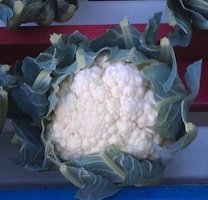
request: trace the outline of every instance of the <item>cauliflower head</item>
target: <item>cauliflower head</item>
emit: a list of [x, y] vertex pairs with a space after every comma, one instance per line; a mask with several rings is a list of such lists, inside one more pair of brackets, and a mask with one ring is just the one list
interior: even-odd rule
[[142, 72], [136, 65], [122, 61], [116, 62], [109, 62], [107, 56], [100, 55], [90, 67], [82, 70], [75, 75], [72, 85], [70, 78], [66, 79], [61, 85], [57, 95], [59, 100], [53, 114], [51, 122], [47, 126], [46, 134], [49, 140], [55, 143], [55, 146], [60, 157], [65, 160], [86, 154], [104, 151], [112, 145], [116, 145], [122, 150], [139, 158], [157, 159], [157, 155], [152, 145], [152, 141], [160, 145], [161, 140], [160, 136], [150, 129], [154, 125], [157, 115], [157, 111], [154, 105], [156, 103], [152, 89], [151, 84], [143, 77]]
[[[57, 167], [64, 177], [80, 189], [75, 198], [97, 200], [107, 198], [126, 186], [145, 186], [158, 184], [163, 176], [165, 166], [174, 155], [186, 147], [195, 139], [197, 131], [194, 125], [187, 121], [187, 114], [190, 106], [198, 94], [201, 69], [201, 61], [195, 62], [187, 68], [182, 81], [178, 75], [175, 54], [169, 41], [166, 37], [160, 41], [160, 45], [156, 45], [157, 31], [161, 14], [155, 14], [148, 24], [145, 30], [141, 33], [124, 18], [119, 25], [111, 28], [102, 36], [90, 41], [78, 31], [71, 34], [52, 35], [51, 40], [52, 46], [34, 58], [28, 57], [14, 65], [15, 83], [9, 90], [9, 100], [16, 105], [14, 110], [10, 109], [13, 113], [18, 113], [18, 117], [12, 116], [15, 133], [14, 138], [19, 144], [21, 156], [19, 162], [25, 167], [37, 170], [46, 170], [52, 166]], [[19, 114], [22, 114], [21, 120]]]

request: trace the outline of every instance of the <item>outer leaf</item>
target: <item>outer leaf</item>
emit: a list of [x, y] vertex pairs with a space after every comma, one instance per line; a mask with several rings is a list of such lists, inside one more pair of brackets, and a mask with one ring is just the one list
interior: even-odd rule
[[25, 84], [23, 84], [18, 87], [12, 92], [12, 95], [15, 100], [20, 108], [21, 108], [23, 112], [31, 116], [38, 126], [41, 126], [41, 121], [42, 119], [46, 114], [48, 110], [48, 106], [49, 104], [45, 91], [43, 92], [37, 92], [32, 89], [32, 88]]
[[4, 86], [3, 87], [8, 89], [12, 87], [16, 84], [17, 80], [17, 78], [12, 74], [10, 74], [10, 70], [11, 66], [7, 65], [1, 65], [0, 63], [0, 86]]
[[82, 167], [87, 170], [92, 172], [92, 173], [101, 175], [101, 176], [106, 178], [115, 183], [119, 183], [123, 181], [123, 176], [119, 176], [117, 171], [116, 171], [107, 164], [103, 158], [103, 156], [98, 153], [93, 154], [85, 155], [79, 158], [75, 159], [73, 159], [73, 166], [80, 167], [78, 168]]
[[57, 12], [56, 16], [55, 21], [61, 22], [65, 22], [69, 20], [73, 15], [78, 7], [78, 3], [76, 1], [77, 5], [74, 5], [69, 3], [65, 0], [57, 0]]
[[21, 148], [20, 149], [21, 154], [20, 155], [20, 160], [15, 161], [19, 163], [20, 163], [26, 167], [27, 168], [33, 170], [43, 170], [42, 166], [44, 158], [44, 150], [45, 148], [40, 138], [41, 130], [36, 127], [37, 126], [32, 125], [29, 121], [25, 120], [14, 120], [13, 123], [15, 130], [15, 140], [17, 141]]
[[140, 32], [133, 26], [128, 22], [127, 18], [125, 18], [121, 21], [120, 25], [112, 27], [102, 36], [91, 41], [90, 46], [89, 48], [94, 52], [106, 47], [112, 47], [117, 46], [121, 49], [131, 49], [132, 47], [136, 47], [140, 45]]
[[175, 79], [175, 83], [172, 88], [168, 92], [164, 91], [162, 86], [160, 85], [164, 85], [166, 82], [171, 73], [171, 69], [165, 65], [161, 64], [159, 65], [147, 68], [144, 70], [144, 74], [147, 79], [152, 83], [154, 88], [153, 88], [155, 95], [156, 100], [158, 101], [158, 115], [155, 124], [152, 128], [160, 135], [170, 139], [175, 139], [177, 134], [181, 128], [182, 127], [181, 112], [181, 103], [183, 100], [187, 95], [187, 93], [184, 87], [179, 78], [178, 77], [176, 81]]
[[35, 22], [39, 25], [49, 25], [54, 21], [64, 22], [70, 19], [78, 8], [78, 1], [76, 0], [69, 1], [59, 0], [52, 0], [54, 1], [47, 0], [41, 1], [43, 0], [28, 0], [24, 1], [3, 1], [0, 5], [0, 11], [2, 11], [0, 15], [0, 19], [4, 21], [5, 22], [8, 29], [16, 29], [22, 24], [30, 22]]
[[14, 11], [14, 16], [10, 19], [8, 20], [7, 24], [7, 28], [10, 29], [15, 29], [17, 28], [23, 23], [31, 22], [35, 20], [36, 17], [37, 19], [37, 13], [41, 12], [41, 11], [44, 7], [46, 3], [44, 2], [39, 1], [28, 5], [24, 5], [22, 12], [17, 14]]
[[1, 2], [0, 5], [0, 20], [2, 20], [5, 24], [7, 21], [7, 20], [13, 17], [13, 12], [11, 8], [7, 7], [7, 6], [2, 4]]
[[198, 60], [200, 61], [195, 62], [188, 67], [184, 76], [184, 78], [188, 87], [189, 91], [190, 91], [190, 95], [184, 100], [184, 105], [183, 103], [184, 109], [182, 113], [183, 121], [186, 122], [187, 122], [187, 114], [184, 114], [188, 111], [191, 104], [194, 100], [198, 94], [199, 93], [200, 83], [201, 72], [202, 60]]
[[76, 198], [83, 200], [100, 200], [108, 197], [113, 195], [114, 194], [119, 191], [119, 188], [112, 182], [107, 179], [106, 179], [99, 175], [96, 175], [91, 172], [87, 171], [83, 168], [75, 168], [70, 166], [62, 165], [61, 164], [60, 170], [63, 175], [70, 181], [71, 181], [81, 189], [76, 193]]
[[116, 186], [113, 182], [100, 176], [101, 175], [95, 175], [92, 173], [89, 172], [83, 175], [82, 174], [83, 179], [87, 182], [86, 183], [77, 193], [75, 197], [82, 200], [97, 200], [106, 198], [111, 196], [118, 192], [120, 189], [120, 188]]
[[180, 0], [167, 0], [167, 9], [169, 24], [174, 27], [174, 32], [168, 34], [168, 38], [170, 39], [172, 45], [175, 46], [182, 46], [184, 47], [189, 45], [192, 35], [192, 31], [190, 14], [184, 10], [181, 4], [182, 1]]
[[181, 0], [181, 4], [182, 4], [184, 10], [189, 12], [191, 15], [192, 23], [194, 23], [198, 28], [206, 30], [208, 29], [208, 15], [207, 13], [208, 9], [208, 5], [206, 1], [193, 1]]
[[101, 154], [101, 155], [103, 159], [104, 159], [106, 163], [114, 172], [120, 176], [124, 180], [118, 185], [123, 186], [144, 186], [158, 184], [160, 181], [162, 177], [164, 169], [164, 167], [160, 160], [153, 161], [145, 160], [139, 160], [125, 153], [114, 153], [110, 151], [107, 151]]
[[64, 48], [62, 49], [68, 48], [68, 47], [70, 44], [81, 45], [81, 44], [87, 42], [85, 43], [89, 43], [86, 41], [88, 41], [87, 37], [82, 34], [78, 31], [76, 31], [71, 34], [52, 34], [50, 38], [50, 41], [55, 48]]
[[118, 51], [118, 50], [111, 56], [110, 56], [109, 60], [112, 62], [124, 61], [132, 63], [138, 66], [139, 69], [142, 69], [144, 67], [158, 62], [158, 61], [154, 59], [150, 59], [146, 57], [143, 53], [135, 49], [137, 48], [133, 47], [132, 49], [123, 49]]
[[199, 13], [205, 17], [207, 18], [208, 16], [207, 9], [208, 11], [208, 4], [206, 0], [183, 0], [183, 2], [184, 6], [188, 7]]
[[151, 46], [151, 45], [155, 45], [157, 41], [158, 31], [161, 18], [162, 14], [161, 11], [160, 13], [156, 13], [153, 17], [153, 18], [149, 20], [149, 22], [145, 28], [145, 29], [141, 34], [141, 43], [145, 42], [147, 44]]
[[159, 184], [163, 176], [164, 170], [164, 166], [161, 162], [160, 160], [153, 161], [145, 160], [138, 160], [129, 155], [126, 156], [122, 155], [121, 154], [122, 157], [120, 162], [124, 169], [125, 177], [125, 178], [124, 182], [120, 185], [125, 186], [130, 186], [134, 185], [139, 187], [142, 186], [146, 186], [155, 185]]
[[41, 70], [41, 66], [35, 59], [30, 57], [26, 57], [23, 61], [17, 61], [14, 67], [14, 72], [18, 78], [18, 80], [24, 83], [31, 85], [33, 84], [36, 78], [40, 72]]
[[187, 122], [187, 115], [189, 108], [191, 104], [198, 94], [199, 90], [199, 86], [201, 73], [201, 61], [198, 61], [189, 66], [185, 74], [185, 79], [188, 86], [190, 90], [190, 94], [182, 101], [181, 108], [181, 114], [184, 125], [184, 128], [182, 134], [181, 132], [182, 137], [172, 145], [166, 149], [162, 149], [162, 148], [156, 145], [155, 146], [156, 149], [162, 160], [164, 164], [167, 164], [174, 155], [178, 152], [182, 150], [186, 147], [195, 139], [197, 132], [196, 128], [193, 123]]

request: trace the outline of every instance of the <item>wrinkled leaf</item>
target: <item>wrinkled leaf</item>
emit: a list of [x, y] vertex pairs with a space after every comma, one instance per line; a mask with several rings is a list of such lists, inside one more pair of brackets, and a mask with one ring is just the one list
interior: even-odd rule
[[147, 68], [144, 70], [144, 74], [147, 79], [153, 84], [153, 88], [157, 102], [158, 108], [158, 115], [155, 123], [153, 127], [152, 127], [155, 132], [164, 137], [170, 139], [175, 139], [178, 132], [181, 128], [182, 127], [181, 112], [181, 101], [186, 97], [187, 93], [183, 85], [178, 77], [177, 78], [176, 84], [174, 84], [172, 88], [168, 92], [164, 91], [163, 87], [161, 87], [161, 85], [163, 86], [166, 82], [171, 73], [171, 69], [164, 64], [160, 64], [155, 66]]
[[40, 138], [41, 130], [27, 120], [16, 120], [12, 122], [15, 130], [15, 138], [14, 140], [18, 142], [18, 145], [20, 145], [20, 158], [15, 162], [20, 163], [30, 170], [42, 170], [42, 166], [44, 159], [44, 150], [45, 148]]
[[182, 134], [183, 136], [177, 141], [166, 149], [163, 149], [157, 145], [155, 145], [155, 147], [162, 160], [164, 164], [167, 164], [173, 156], [177, 153], [181, 151], [185, 148], [195, 139], [197, 132], [195, 125], [190, 122], [187, 121], [187, 112], [191, 104], [198, 94], [200, 85], [201, 69], [201, 61], [197, 61], [189, 66], [184, 76], [185, 76], [185, 80], [190, 90], [190, 92], [188, 96], [183, 100], [180, 108], [181, 115], [181, 119], [182, 117], [184, 127], [185, 127]]
[[45, 92], [37, 92], [27, 85], [25, 84], [20, 85], [20, 86], [13, 90], [12, 95], [16, 102], [23, 112], [31, 116], [35, 122], [38, 126], [41, 126], [41, 122], [42, 118], [46, 115], [48, 108], [49, 103], [46, 96]]
[[168, 37], [170, 40], [172, 45], [175, 46], [181, 46], [185, 47], [189, 45], [192, 35], [192, 28], [191, 23], [190, 14], [184, 10], [181, 4], [182, 1], [180, 0], [167, 0], [167, 9], [169, 24], [174, 27], [174, 32], [170, 32], [168, 35]]
[[183, 9], [190, 13], [192, 22], [195, 26], [199, 27], [198, 28], [207, 30], [208, 28], [208, 15], [207, 17], [208, 3], [205, 1], [196, 1], [188, 0], [190, 1], [185, 0], [181, 1], [181, 3], [183, 7]]

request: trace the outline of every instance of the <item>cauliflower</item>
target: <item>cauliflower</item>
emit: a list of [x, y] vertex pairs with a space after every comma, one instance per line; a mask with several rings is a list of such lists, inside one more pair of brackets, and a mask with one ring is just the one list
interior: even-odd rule
[[172, 46], [167, 38], [162, 39], [160, 44], [156, 45], [156, 35], [160, 14], [156, 14], [150, 21], [146, 29], [141, 33], [133, 26], [129, 24], [126, 18], [117, 26], [111, 28], [102, 36], [90, 41], [78, 31], [71, 34], [52, 34], [51, 39], [51, 46], [35, 58], [27, 57], [22, 61], [16, 63], [10, 76], [15, 76], [15, 84], [9, 90], [10, 113], [13, 113], [12, 117], [15, 134], [13, 140], [19, 144], [21, 156], [19, 163], [28, 168], [38, 170], [51, 169], [51, 165], [57, 167], [63, 176], [80, 189], [75, 197], [85, 200], [97, 200], [109, 197], [117, 192], [121, 187], [130, 186], [141, 186], [156, 185], [161, 181], [166, 163], [179, 151], [180, 151], [193, 141], [196, 135], [196, 128], [192, 123], [187, 121], [188, 109], [198, 93], [199, 89], [201, 62], [197, 62], [188, 67], [184, 76], [185, 86], [177, 73], [176, 61]]
[[143, 73], [136, 65], [122, 61], [113, 63], [108, 60], [107, 56], [101, 55], [95, 61], [91, 67], [84, 69], [77, 74], [74, 78], [72, 85], [70, 85], [71, 79], [66, 79], [61, 85], [57, 95], [59, 100], [58, 104], [54, 111], [51, 121], [47, 126], [46, 134], [48, 139], [54, 143], [59, 154], [62, 159], [66, 160], [86, 154], [104, 151], [111, 145], [116, 145], [122, 150], [131, 154], [139, 158], [157, 159], [158, 157], [152, 145], [152, 141], [159, 145], [162, 138], [151, 129], [155, 122], [157, 115], [157, 110], [155, 107], [156, 102], [153, 93], [151, 84], [143, 77]]

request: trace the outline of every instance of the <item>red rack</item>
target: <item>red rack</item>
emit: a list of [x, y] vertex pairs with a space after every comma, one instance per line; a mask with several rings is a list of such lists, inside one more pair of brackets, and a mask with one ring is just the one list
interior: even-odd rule
[[[16, 60], [21, 59], [27, 56], [35, 57], [43, 50], [50, 46], [49, 38], [51, 34], [56, 33], [71, 33], [77, 30], [88, 37], [90, 40], [103, 34], [109, 28], [114, 25], [82, 25], [60, 26], [38, 27], [22, 27], [17, 30], [13, 31], [9, 31], [3, 27], [0, 28], [0, 63], [6, 63], [11, 65], [15, 63]], [[193, 31], [193, 35], [192, 40], [189, 46], [185, 48], [181, 47], [175, 47], [175, 52], [177, 60], [179, 73], [182, 77], [187, 66], [197, 60], [203, 59], [202, 74], [200, 91], [199, 95], [192, 106], [190, 111], [208, 111], [208, 81], [206, 76], [208, 75], [208, 46], [207, 48], [208, 40], [208, 36], [207, 31], [200, 30], [195, 28]], [[158, 39], [164, 37], [172, 29], [166, 24], [161, 24]], [[135, 27], [141, 31], [145, 29], [146, 24], [135, 24]]]

